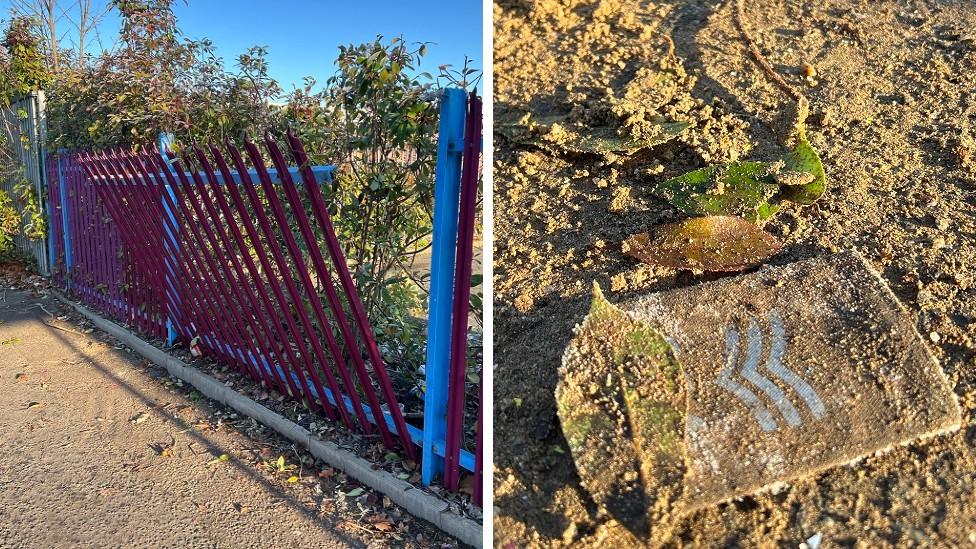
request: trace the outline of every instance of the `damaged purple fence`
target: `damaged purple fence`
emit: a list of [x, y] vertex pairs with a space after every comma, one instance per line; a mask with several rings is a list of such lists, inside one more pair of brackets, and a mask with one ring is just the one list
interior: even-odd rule
[[376, 435], [392, 450], [398, 438], [407, 457], [416, 461], [419, 429], [407, 425], [332, 224], [319, 184], [331, 181], [332, 167], [310, 167], [301, 142], [289, 134], [287, 156], [271, 138], [264, 139], [263, 148], [246, 141], [242, 150], [234, 146], [185, 149], [179, 157], [165, 158], [159, 151], [65, 154], [49, 161], [51, 213], [66, 212], [67, 227], [52, 230], [56, 281], [92, 307], [128, 323], [149, 336], [166, 338], [168, 320], [178, 339], [197, 353], [202, 353], [310, 406], [349, 428]]
[[[299, 139], [288, 133], [284, 147], [266, 135], [260, 143], [182, 148], [178, 156], [158, 149], [89, 153], [60, 153], [47, 159], [52, 281], [95, 310], [123, 322], [147, 336], [182, 346], [246, 375], [350, 429], [377, 437], [389, 449], [401, 448], [408, 459], [420, 463], [424, 485], [442, 475], [443, 485], [453, 492], [471, 487], [473, 503], [482, 503], [483, 421], [478, 383], [467, 383], [468, 322], [481, 146], [481, 101], [476, 94], [450, 88], [442, 99], [441, 128], [437, 186], [456, 208], [436, 217], [435, 224], [454, 228], [433, 233], [447, 261], [432, 266], [448, 283], [441, 300], [438, 353], [427, 352], [422, 428], [407, 423], [398, 396], [405, 396], [409, 388], [394, 389], [328, 211], [334, 166], [312, 166]], [[447, 95], [453, 111], [446, 119], [444, 112]], [[464, 470], [474, 476], [461, 482]]]

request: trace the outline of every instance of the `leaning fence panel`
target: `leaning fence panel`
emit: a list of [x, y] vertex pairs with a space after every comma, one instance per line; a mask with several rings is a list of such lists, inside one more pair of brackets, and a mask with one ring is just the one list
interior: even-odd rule
[[436, 460], [447, 488], [457, 491], [462, 469], [475, 474], [475, 501], [480, 503], [482, 417], [465, 414], [467, 318], [480, 147], [480, 99], [454, 93], [462, 112], [451, 129], [454, 173], [437, 179], [455, 187], [444, 194], [460, 201], [461, 219], [441, 224], [451, 228], [435, 234], [436, 246], [462, 263], [439, 275], [446, 283], [440, 294], [450, 301], [437, 323], [441, 332], [437, 364], [428, 364], [428, 373], [442, 370], [443, 389], [424, 395], [428, 409], [433, 398], [442, 400], [418, 427], [407, 423], [332, 222], [323, 186], [333, 182], [334, 166], [312, 166], [301, 142], [289, 132], [283, 148], [268, 135], [258, 143], [182, 147], [177, 154], [154, 147], [137, 152], [61, 153], [46, 159], [53, 281], [95, 309], [123, 321], [150, 337], [180, 344], [288, 396], [352, 430], [376, 435], [388, 449], [399, 445], [409, 460]]

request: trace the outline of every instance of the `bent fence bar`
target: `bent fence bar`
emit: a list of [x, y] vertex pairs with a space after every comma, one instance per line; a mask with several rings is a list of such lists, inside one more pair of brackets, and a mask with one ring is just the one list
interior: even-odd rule
[[[284, 150], [267, 134], [261, 143], [184, 148], [178, 156], [162, 150], [60, 153], [45, 160], [51, 214], [50, 247], [53, 281], [93, 307], [132, 326], [147, 336], [185, 343], [195, 355], [204, 354], [305, 404], [351, 430], [377, 435], [388, 449], [399, 443], [408, 459], [438, 463], [447, 488], [457, 490], [461, 468], [475, 474], [475, 501], [481, 504], [481, 419], [479, 414], [474, 454], [461, 448], [464, 416], [466, 322], [481, 133], [479, 97], [448, 89], [442, 104], [460, 99], [462, 116], [448, 119], [459, 141], [450, 147], [465, 157], [446, 173], [438, 173], [438, 185], [453, 185], [453, 229], [450, 234], [435, 229], [435, 247], [450, 248], [458, 260], [456, 272], [434, 262], [432, 275], [455, 279], [448, 287], [448, 319], [431, 317], [430, 339], [435, 342], [446, 326], [449, 341], [463, 339], [427, 365], [428, 387], [450, 379], [443, 394], [426, 392], [424, 424], [419, 428], [406, 422], [339, 242], [320, 185], [332, 183], [333, 166], [311, 166], [302, 143], [289, 132]], [[433, 400], [443, 401], [433, 408], [446, 412], [428, 413]], [[446, 225], [435, 213], [435, 227]]]

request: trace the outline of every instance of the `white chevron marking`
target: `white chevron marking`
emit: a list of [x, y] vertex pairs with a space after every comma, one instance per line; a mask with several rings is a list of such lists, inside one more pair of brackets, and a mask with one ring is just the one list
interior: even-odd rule
[[780, 411], [787, 423], [795, 428], [803, 423], [798, 412], [784, 392], [771, 381], [759, 373], [757, 369], [762, 353], [762, 334], [758, 325], [754, 320], [750, 320], [748, 330], [748, 345], [746, 358], [741, 369], [742, 376], [768, 396]]
[[772, 415], [753, 392], [733, 380], [734, 366], [738, 359], [739, 351], [739, 333], [733, 329], [727, 329], [726, 334], [726, 359], [724, 368], [719, 374], [715, 381], [718, 386], [731, 393], [745, 404], [750, 410], [764, 432], [776, 431], [777, 425]]
[[767, 370], [794, 389], [803, 399], [813, 416], [819, 420], [826, 414], [825, 407], [815, 390], [801, 377], [783, 365], [782, 360], [786, 346], [786, 335], [782, 319], [777, 311], [772, 310], [768, 317], [772, 334], [770, 352], [765, 365]]

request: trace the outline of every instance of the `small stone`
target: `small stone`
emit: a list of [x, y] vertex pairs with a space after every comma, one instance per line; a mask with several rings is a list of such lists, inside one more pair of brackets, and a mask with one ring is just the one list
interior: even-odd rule
[[933, 343], [939, 343], [942, 339], [940, 334], [938, 332], [932, 331], [929, 335], [930, 338]]
[[577, 534], [577, 526], [575, 522], [571, 522], [567, 528], [564, 531], [562, 535], [562, 540], [563, 544], [568, 546], [573, 544], [574, 541]]

